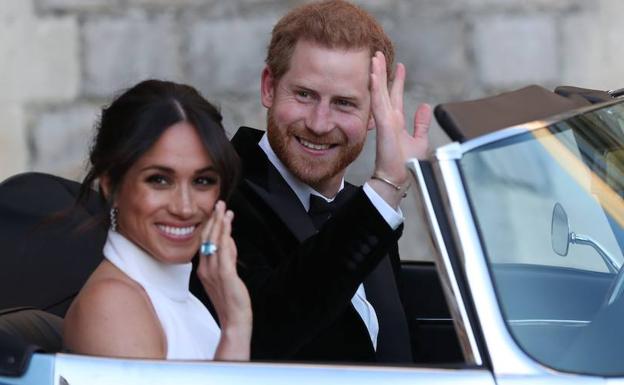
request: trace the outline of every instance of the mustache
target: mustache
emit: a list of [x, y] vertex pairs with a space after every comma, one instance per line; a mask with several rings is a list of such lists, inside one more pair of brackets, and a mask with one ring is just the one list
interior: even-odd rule
[[320, 135], [312, 131], [308, 128], [302, 125], [292, 125], [287, 128], [288, 134], [307, 141], [317, 144], [322, 144], [332, 145], [344, 143], [346, 140], [344, 134], [340, 130], [336, 128], [326, 133]]
[[[338, 127], [334, 127], [331, 131], [323, 134], [318, 134], [307, 127], [303, 121], [298, 121], [285, 127], [285, 131], [287, 135], [296, 137], [316, 144], [325, 145], [323, 144], [331, 145], [346, 143], [346, 136]], [[275, 119], [273, 109], [269, 107], [267, 115], [267, 127], [269, 127], [280, 130], [280, 127]]]

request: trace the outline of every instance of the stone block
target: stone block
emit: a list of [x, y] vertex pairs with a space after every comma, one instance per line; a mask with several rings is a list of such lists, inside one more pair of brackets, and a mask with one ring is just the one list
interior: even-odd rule
[[41, 12], [65, 12], [88, 11], [99, 11], [104, 9], [118, 7], [120, 2], [117, 0], [37, 0], [37, 9]]
[[2, 118], [2, 123], [0, 126], [0, 181], [15, 174], [27, 171], [28, 165], [28, 150], [26, 128], [25, 118], [21, 107], [15, 103], [4, 103], [0, 105], [0, 115]]
[[597, 30], [591, 30], [594, 23], [592, 19], [598, 15], [593, 12], [566, 17], [562, 22], [562, 41], [561, 45], [562, 55], [562, 83], [572, 85], [583, 87], [596, 87], [603, 82], [603, 71], [600, 71], [600, 67], [604, 65], [602, 54], [603, 49], [601, 39], [602, 27]]
[[476, 59], [477, 69], [481, 82], [488, 87], [505, 87], [522, 86], [533, 83], [541, 84], [551, 82], [558, 78], [558, 52], [556, 26], [553, 18], [549, 16], [535, 15], [509, 16], [498, 15], [475, 19], [473, 43], [473, 47]]
[[175, 20], [173, 15], [165, 14], [149, 17], [142, 13], [132, 13], [120, 18], [101, 17], [88, 19], [83, 27], [84, 67], [83, 92], [89, 96], [109, 97], [121, 89], [126, 88], [141, 80], [152, 78], [179, 80], [182, 71], [180, 58], [179, 37]]
[[562, 83], [597, 89], [615, 89], [624, 87], [624, 52], [618, 48], [624, 33], [624, 26], [619, 22], [619, 18], [624, 10], [624, 3], [611, 1], [600, 1], [598, 5], [590, 11], [571, 15], [563, 18], [561, 30], [562, 64]]
[[466, 69], [470, 68], [467, 49], [464, 38], [466, 26], [461, 19], [453, 17], [444, 17], [437, 19], [424, 19], [402, 18], [389, 33], [395, 43], [397, 55], [397, 60], [405, 64], [407, 71], [407, 84], [408, 88], [416, 85], [427, 88], [439, 87], [444, 84], [445, 93], [452, 95], [460, 93], [470, 81], [471, 72]]
[[182, 7], [192, 5], [201, 5], [214, 3], [215, 0], [125, 0], [129, 5], [144, 6], [155, 6], [178, 7]]
[[420, 0], [417, 2], [406, 0], [399, 0], [398, 8], [401, 16], [420, 16], [424, 13], [443, 15], [444, 14], [475, 14], [479, 15], [497, 13], [510, 13], [521, 14], [529, 12], [567, 12], [571, 10], [582, 8], [589, 8], [593, 7], [595, 2], [589, 2], [582, 0], [526, 0], [522, 1], [514, 0]]
[[0, 20], [0, 72], [2, 76], [0, 80], [0, 100], [29, 101], [59, 101], [73, 99], [77, 94], [80, 71], [78, 57], [78, 29], [76, 19], [72, 17], [65, 17], [36, 19], [28, 17], [24, 17], [14, 22], [5, 23]]
[[187, 62], [190, 82], [210, 94], [215, 94], [231, 92], [236, 93], [254, 93], [258, 96], [261, 72], [264, 66], [264, 60], [272, 26], [276, 20], [272, 19], [263, 18], [250, 20], [236, 19], [217, 20], [207, 21], [198, 21], [189, 28], [187, 39], [189, 44]]
[[99, 113], [99, 108], [91, 105], [83, 104], [53, 110], [45, 112], [38, 116], [32, 129], [30, 135], [34, 150], [31, 168], [37, 171], [47, 172], [77, 180], [84, 176], [89, 147], [94, 133], [93, 128]]
[[263, 130], [266, 128], [266, 110], [261, 104], [258, 94], [239, 96], [224, 95], [220, 97], [208, 97], [209, 100], [219, 108], [223, 117], [223, 124], [229, 138], [234, 135], [240, 126], [248, 126]]
[[352, 2], [359, 6], [372, 14], [377, 17], [379, 15], [383, 14], [394, 13], [398, 4], [399, 0], [355, 0]]
[[19, 18], [30, 17], [33, 12], [33, 5], [32, 0], [0, 0], [0, 22], [4, 22], [15, 19]]

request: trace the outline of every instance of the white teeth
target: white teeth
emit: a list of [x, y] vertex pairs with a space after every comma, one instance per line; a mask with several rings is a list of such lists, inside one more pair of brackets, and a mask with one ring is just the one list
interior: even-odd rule
[[195, 227], [196, 226], [180, 227], [176, 227], [164, 225], [158, 225], [159, 229], [166, 233], [171, 235], [180, 237], [181, 236], [185, 236], [189, 235], [194, 231]]
[[315, 150], [325, 150], [330, 148], [330, 145], [328, 144], [316, 144], [305, 140], [301, 138], [299, 138], [300, 143], [305, 147]]

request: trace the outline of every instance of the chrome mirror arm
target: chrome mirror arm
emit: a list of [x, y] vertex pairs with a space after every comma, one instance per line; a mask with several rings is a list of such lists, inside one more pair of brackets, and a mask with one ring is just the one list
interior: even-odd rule
[[598, 242], [591, 238], [590, 236], [577, 234], [571, 231], [570, 236], [570, 241], [572, 244], [589, 245], [600, 255], [608, 269], [610, 273], [617, 273], [620, 268], [615, 258], [607, 252], [605, 248], [601, 246]]

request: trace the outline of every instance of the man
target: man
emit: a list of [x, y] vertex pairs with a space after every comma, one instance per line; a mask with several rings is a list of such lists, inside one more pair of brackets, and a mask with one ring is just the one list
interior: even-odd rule
[[[413, 136], [406, 131], [402, 103], [405, 68], [399, 63], [390, 91], [387, 87], [394, 56], [392, 44], [379, 25], [368, 13], [345, 1], [336, 0], [304, 5], [289, 12], [274, 27], [261, 80], [261, 100], [267, 111], [267, 133], [242, 126], [232, 140], [243, 162], [243, 179], [230, 204], [235, 216], [232, 233], [238, 247], [241, 276], [249, 288], [253, 306], [254, 327], [252, 341], [252, 358], [327, 361], [367, 361], [410, 362], [411, 356], [407, 327], [395, 280], [398, 263], [397, 241], [400, 235], [402, 218], [397, 208], [409, 184], [404, 162], [408, 158], [426, 153], [430, 108], [422, 105], [415, 117], [415, 131]], [[375, 128], [377, 133], [375, 172], [363, 187], [357, 188], [344, 182], [345, 170], [361, 152], [368, 131]], [[332, 199], [339, 208], [316, 207]]]

